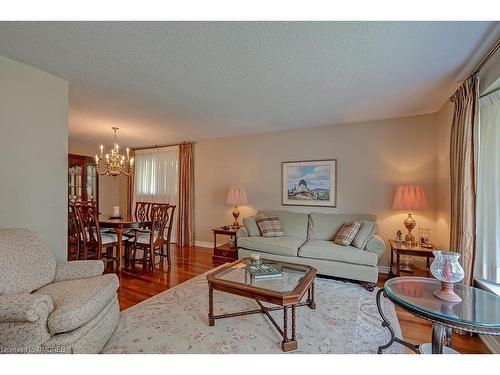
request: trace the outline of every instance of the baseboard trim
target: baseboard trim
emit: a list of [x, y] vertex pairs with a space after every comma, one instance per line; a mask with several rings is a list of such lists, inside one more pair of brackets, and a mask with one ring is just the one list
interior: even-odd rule
[[[212, 242], [202, 241], [195, 241], [195, 246], [200, 247], [209, 248], [213, 248], [214, 244]], [[221, 244], [217, 244], [218, 247]]]
[[483, 335], [479, 335], [480, 338], [491, 352], [494, 354], [500, 354], [500, 336]]
[[382, 274], [389, 274], [390, 270], [390, 267], [386, 266], [378, 266], [379, 273]]

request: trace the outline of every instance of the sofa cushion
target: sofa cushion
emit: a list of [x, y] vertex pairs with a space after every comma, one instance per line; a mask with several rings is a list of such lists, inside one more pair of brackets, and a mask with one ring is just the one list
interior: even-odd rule
[[370, 266], [377, 266], [378, 258], [376, 254], [361, 250], [351, 246], [344, 246], [338, 245], [331, 241], [317, 240], [309, 241], [301, 246], [298, 253], [299, 257], [308, 258], [327, 260], [355, 264]]
[[308, 233], [307, 240], [324, 240], [329, 241], [333, 239], [344, 223], [358, 220], [362, 220], [374, 222], [376, 221], [376, 216], [369, 214], [334, 214], [313, 213], [309, 214]]
[[284, 232], [282, 227], [280, 221], [279, 217], [275, 215], [257, 215], [256, 222], [263, 237], [279, 237], [284, 236]]
[[290, 236], [283, 236], [279, 237], [243, 237], [238, 239], [238, 247], [244, 248], [250, 250], [254, 250], [262, 252], [276, 254], [286, 256], [292, 256], [296, 257], [300, 246], [305, 242], [301, 240]]
[[351, 245], [360, 249], [365, 249], [366, 245], [370, 239], [376, 232], [377, 224], [373, 222], [362, 220], [360, 220], [361, 226], [359, 230], [353, 240]]
[[16, 294], [29, 293], [54, 281], [56, 266], [56, 259], [43, 239], [34, 232], [28, 229], [16, 228], [0, 229], [0, 294]]
[[95, 317], [110, 301], [114, 297], [119, 286], [119, 282], [116, 274], [108, 274], [90, 278], [63, 281], [50, 284], [33, 293], [44, 295], [48, 295], [52, 300], [54, 304], [54, 310], [49, 316], [47, 323], [50, 332], [53, 334], [71, 331], [85, 324]]
[[279, 217], [283, 229], [286, 236], [290, 236], [301, 239], [306, 242], [307, 236], [308, 218], [308, 214], [303, 213], [299, 213], [282, 210], [263, 210], [258, 212], [259, 215], [275, 215]]
[[248, 236], [253, 237], [257, 236], [261, 236], [261, 234], [255, 220], [257, 216], [249, 216], [251, 217], [246, 217], [243, 219], [243, 223], [248, 232]]
[[339, 245], [345, 246], [349, 246], [358, 232], [362, 224], [358, 221], [354, 221], [349, 223], [344, 223], [343, 225], [335, 237], [334, 242]]

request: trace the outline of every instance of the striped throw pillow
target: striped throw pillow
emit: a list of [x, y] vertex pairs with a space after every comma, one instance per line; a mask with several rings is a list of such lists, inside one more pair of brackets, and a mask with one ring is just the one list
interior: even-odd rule
[[348, 246], [352, 243], [362, 224], [358, 221], [354, 221], [349, 223], [344, 223], [343, 225], [337, 234], [334, 240], [336, 244], [344, 246]]
[[282, 227], [278, 216], [274, 215], [258, 215], [255, 220], [257, 225], [258, 226], [263, 237], [275, 237], [284, 236], [284, 231]]

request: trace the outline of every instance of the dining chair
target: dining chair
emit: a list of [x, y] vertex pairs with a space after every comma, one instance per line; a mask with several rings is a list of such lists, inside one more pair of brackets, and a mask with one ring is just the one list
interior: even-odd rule
[[136, 202], [134, 214], [136, 220], [141, 221], [149, 221], [150, 217], [150, 214], [151, 202], [139, 201], [137, 202]]
[[158, 255], [162, 258], [166, 257], [168, 265], [171, 265], [170, 245], [171, 241], [171, 235], [174, 221], [174, 217], [176, 206], [174, 205], [167, 205], [167, 223], [165, 229], [166, 234], [165, 235], [166, 239], [164, 244], [159, 251], [155, 251], [154, 255]]
[[78, 203], [75, 205], [81, 222], [80, 226], [83, 239], [82, 241], [83, 255], [83, 259], [88, 259], [95, 258], [103, 261], [106, 263], [113, 263], [113, 269], [117, 271], [118, 261], [118, 256], [113, 254], [113, 253], [117, 248], [118, 243], [116, 234], [112, 233], [103, 233], [100, 228], [99, 221], [99, 213], [96, 205], [91, 203], [83, 204]]
[[[134, 266], [137, 261], [147, 265], [147, 269], [154, 270], [155, 265], [154, 258], [156, 248], [159, 250], [166, 244], [166, 229], [168, 218], [169, 204], [157, 204], [151, 207], [150, 213], [151, 225], [149, 229], [134, 229], [135, 235], [131, 244], [132, 250], [132, 258], [130, 260]], [[137, 250], [143, 250], [143, 255], [141, 259], [136, 259]]]
[[80, 251], [82, 243], [82, 239], [80, 231], [80, 221], [76, 207], [74, 202], [69, 202], [68, 207], [68, 260], [78, 260], [80, 256]]

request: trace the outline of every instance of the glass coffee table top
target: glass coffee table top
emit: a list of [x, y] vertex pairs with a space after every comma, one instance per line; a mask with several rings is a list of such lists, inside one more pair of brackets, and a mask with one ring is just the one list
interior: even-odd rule
[[492, 328], [500, 328], [500, 297], [480, 289], [467, 286], [460, 284], [455, 284], [454, 289], [456, 293], [462, 298], [461, 302], [455, 303], [449, 302], [439, 299], [433, 295], [433, 292], [441, 288], [441, 282], [435, 279], [419, 277], [399, 277], [388, 280], [384, 285], [384, 291], [387, 297], [394, 300], [399, 304], [412, 310], [419, 312], [425, 316], [436, 317], [456, 322], [462, 324]]
[[306, 275], [306, 274], [312, 270], [310, 267], [303, 265], [298, 265], [263, 259], [260, 263], [267, 264], [271, 264], [276, 268], [281, 269], [283, 276], [278, 278], [270, 279], [253, 279], [246, 268], [251, 262], [249, 258], [246, 258], [241, 260], [233, 265], [218, 272], [213, 275], [215, 279], [253, 287], [274, 292], [284, 293], [291, 292], [297, 287]]

